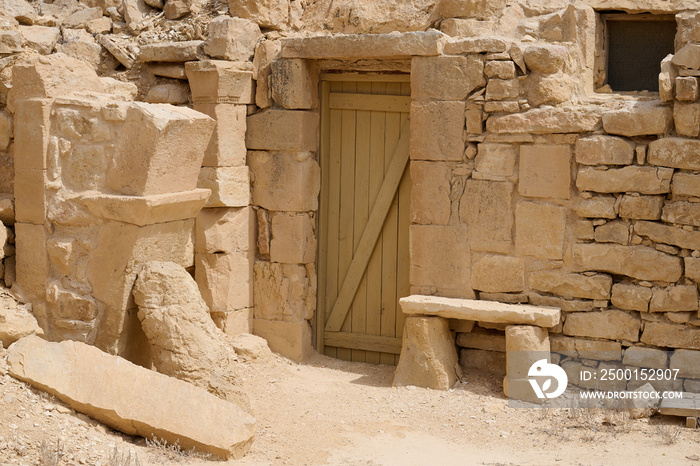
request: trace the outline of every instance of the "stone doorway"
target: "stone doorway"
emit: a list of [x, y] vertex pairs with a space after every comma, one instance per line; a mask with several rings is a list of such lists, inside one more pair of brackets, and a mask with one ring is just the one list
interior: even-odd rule
[[319, 222], [318, 328], [317, 343], [319, 352], [342, 359], [379, 364], [396, 364], [401, 347], [403, 316], [397, 300], [409, 294], [409, 269], [410, 179], [408, 167], [409, 153], [410, 76], [406, 74], [353, 74], [322, 74], [321, 79], [321, 140], [320, 161], [322, 177]]

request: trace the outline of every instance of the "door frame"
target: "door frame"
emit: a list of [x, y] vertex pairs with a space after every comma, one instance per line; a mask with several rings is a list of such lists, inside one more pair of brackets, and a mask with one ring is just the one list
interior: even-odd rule
[[[330, 134], [329, 127], [330, 121], [328, 117], [330, 111], [328, 95], [330, 91], [330, 82], [338, 81], [347, 82], [411, 82], [410, 73], [355, 72], [329, 73], [320, 73], [319, 80], [320, 126], [319, 163], [321, 170], [321, 184], [319, 208], [317, 219], [317, 236], [318, 240], [317, 253], [317, 288], [315, 326], [314, 338], [316, 350], [321, 354], [325, 354], [326, 300], [327, 270], [327, 256], [328, 242], [320, 229], [328, 210], [329, 194], [329, 154]], [[407, 165], [410, 166], [410, 156]], [[410, 154], [410, 143], [408, 149]]]

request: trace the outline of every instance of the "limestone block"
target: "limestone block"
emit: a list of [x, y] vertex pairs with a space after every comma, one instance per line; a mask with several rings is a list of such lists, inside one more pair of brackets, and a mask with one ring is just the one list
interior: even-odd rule
[[205, 53], [214, 58], [235, 61], [240, 61], [244, 62], [250, 60], [253, 56], [256, 44], [261, 37], [260, 29], [256, 23], [250, 20], [237, 17], [230, 17], [218, 16], [209, 23], [209, 31], [208, 38], [204, 43], [203, 48]]
[[[663, 205], [665, 199], [661, 196], [638, 196], [624, 195], [620, 203], [619, 210], [620, 217], [628, 219], [653, 220], [659, 220], [661, 217], [661, 212]], [[678, 174], [677, 172], [674, 176], [674, 183]], [[672, 183], [672, 191], [674, 185]]]
[[253, 270], [254, 256], [252, 252], [241, 252], [237, 251], [229, 253], [216, 253], [212, 254], [202, 253], [195, 254], [195, 278], [202, 296], [211, 312], [225, 312], [253, 307]]
[[672, 370], [678, 369], [677, 377], [692, 378], [696, 379], [700, 378], [700, 351], [681, 350], [673, 351], [670, 357], [669, 364], [669, 368]]
[[513, 175], [517, 156], [516, 148], [510, 144], [488, 143], [479, 143], [478, 150], [475, 162], [475, 168], [477, 172], [485, 177], [501, 177], [506, 178]]
[[461, 161], [464, 153], [463, 133], [465, 126], [465, 104], [461, 102], [411, 102], [410, 136], [411, 160], [438, 160]]
[[196, 187], [203, 156], [214, 128], [215, 123], [211, 118], [188, 108], [140, 103], [132, 103], [127, 112], [126, 119], [121, 128], [121, 136], [116, 148], [113, 160], [109, 167], [106, 177], [106, 186], [119, 193], [127, 195], [142, 195], [159, 194], [192, 190]]
[[49, 260], [46, 247], [47, 239], [47, 234], [44, 226], [24, 223], [15, 223], [15, 234], [17, 282], [28, 299], [45, 300], [46, 281], [49, 275]]
[[666, 369], [668, 366], [668, 352], [652, 348], [640, 347], [631, 347], [624, 351], [624, 355], [622, 361], [623, 365], [629, 365], [638, 367], [658, 369]]
[[[397, 3], [392, 0], [381, 0], [370, 3], [358, 3], [352, 0], [323, 0], [303, 8], [292, 1], [290, 13], [290, 24], [297, 28], [302, 23], [305, 29], [311, 31], [326, 31], [330, 33], [369, 34], [384, 33], [395, 31], [423, 31], [429, 28], [437, 14], [437, 2], [430, 0], [423, 0], [416, 2], [405, 2]], [[386, 13], [391, 10], [391, 14]]]
[[541, 134], [564, 133], [591, 132], [600, 127], [602, 111], [598, 108], [582, 106], [572, 107], [557, 106], [532, 109], [522, 113], [493, 116], [486, 121], [486, 130], [497, 134], [504, 133], [528, 133]]
[[700, 232], [694, 231], [689, 231], [669, 225], [659, 223], [644, 221], [635, 222], [634, 232], [639, 235], [650, 238], [653, 241], [677, 246], [693, 250], [700, 250]]
[[692, 102], [697, 100], [700, 95], [700, 90], [697, 77], [691, 76], [686, 77], [676, 77], [675, 82], [676, 100], [683, 102]]
[[696, 282], [696, 283], [700, 283], [700, 258], [688, 257], [684, 257], [685, 272], [685, 276], [690, 279]]
[[87, 8], [79, 10], [71, 14], [64, 19], [61, 26], [68, 28], [84, 28], [87, 22], [103, 17], [103, 10], [99, 7], [95, 7], [93, 8]]
[[694, 311], [698, 311], [698, 291], [696, 285], [676, 285], [665, 288], [654, 288], [652, 297], [649, 308], [649, 312], [673, 312]]
[[505, 352], [506, 348], [505, 335], [488, 333], [460, 333], [457, 335], [456, 342], [457, 346], [464, 348], [479, 349], [489, 351]]
[[514, 324], [533, 325], [543, 327], [553, 327], [560, 322], [561, 313], [559, 309], [551, 307], [540, 307], [529, 305], [515, 304], [507, 304], [483, 300], [461, 299], [433, 296], [413, 295], [399, 300], [403, 312], [407, 315], [437, 316], [452, 319], [479, 321], [480, 326], [488, 328], [504, 328], [497, 324]]
[[[253, 308], [222, 312], [213, 312], [211, 317], [215, 324], [225, 333], [230, 336], [234, 336], [248, 334], [252, 334], [253, 330]], [[265, 347], [267, 347], [267, 343], [265, 341]], [[238, 349], [235, 350], [238, 354]]]
[[641, 342], [654, 346], [700, 350], [700, 328], [691, 326], [687, 326], [663, 322], [646, 322], [644, 328], [641, 338]]
[[456, 368], [458, 364], [458, 358], [454, 339], [450, 331], [447, 320], [439, 317], [410, 316], [406, 318], [403, 333], [403, 343], [400, 358], [394, 375], [393, 386], [403, 386], [410, 385], [441, 390], [447, 390], [453, 387], [458, 379]]
[[47, 241], [47, 250], [51, 264], [59, 273], [68, 276], [75, 270], [78, 253], [78, 245], [76, 239], [60, 239], [53, 237]]
[[286, 322], [298, 322], [312, 318], [316, 302], [316, 277], [313, 265], [282, 264], [269, 262], [257, 261], [254, 267], [254, 283], [255, 319], [276, 320], [282, 320]]
[[178, 105], [182, 105], [189, 102], [189, 86], [185, 83], [166, 83], [156, 85], [150, 88], [144, 100], [150, 103], [156, 103]]
[[587, 199], [579, 198], [573, 208], [574, 210], [579, 217], [586, 218], [598, 218], [613, 219], [617, 217], [617, 214], [615, 210], [616, 199], [612, 196], [593, 196]]
[[312, 331], [308, 321], [293, 322], [273, 321], [255, 318], [253, 321], [253, 331], [255, 335], [264, 338], [272, 351], [290, 359], [296, 362], [300, 362], [310, 357], [314, 352], [312, 345]]
[[47, 168], [46, 156], [49, 142], [51, 103], [45, 99], [33, 99], [23, 101], [15, 111], [14, 126], [14, 167], [15, 171], [23, 169], [42, 170]]
[[270, 83], [271, 96], [278, 105], [287, 109], [310, 109], [318, 106], [318, 81], [317, 74], [312, 67], [310, 60], [294, 59], [280, 59], [272, 62], [271, 66]]
[[529, 45], [524, 51], [524, 57], [525, 63], [530, 70], [536, 71], [549, 74], [553, 74], [562, 69], [567, 59], [567, 49], [563, 46], [559, 45], [541, 44]]
[[212, 117], [217, 123], [202, 161], [202, 167], [217, 167], [240, 166], [245, 165], [246, 159], [246, 151], [245, 140], [247, 109], [245, 105], [200, 103], [195, 103], [192, 107], [196, 110]]
[[15, 199], [16, 221], [35, 224], [39, 225], [44, 224], [46, 216], [45, 185], [46, 174], [45, 170], [25, 169], [15, 169], [14, 192]]
[[25, 306], [17, 304], [8, 292], [3, 292], [2, 297], [3, 309], [0, 315], [0, 343], [6, 348], [15, 342], [27, 336], [36, 334], [41, 336], [44, 332], [38, 325], [37, 320]]
[[85, 26], [88, 33], [95, 34], [106, 34], [110, 33], [112, 29], [113, 22], [110, 17], [105, 16], [101, 16], [101, 17], [87, 22]]
[[676, 131], [680, 136], [696, 137], [700, 135], [700, 103], [687, 103], [675, 102], [673, 109], [673, 114]]
[[674, 173], [671, 189], [673, 196], [681, 196], [700, 197], [700, 175], [681, 172]]
[[571, 151], [569, 145], [521, 145], [520, 153], [519, 193], [527, 197], [569, 199], [570, 195], [570, 169]]
[[474, 90], [483, 86], [486, 82], [483, 75], [484, 65], [483, 59], [477, 55], [471, 55], [467, 57], [454, 56], [416, 57], [411, 60], [411, 92], [413, 100], [426, 100], [430, 99], [437, 100], [455, 101], [464, 100]]
[[197, 60], [203, 43], [201, 40], [190, 40], [192, 41], [170, 42], [142, 45], [139, 50], [139, 60], [143, 62], [187, 62]]
[[630, 225], [628, 222], [620, 221], [611, 221], [613, 222], [608, 222], [595, 228], [595, 241], [601, 243], [616, 243], [625, 245], [629, 244], [630, 232]]
[[506, 4], [505, 0], [471, 0], [465, 1], [453, 0], [449, 0], [440, 3], [440, 11], [443, 17], [463, 17], [485, 19], [489, 19], [500, 13], [504, 9]]
[[298, 111], [274, 109], [267, 109], [247, 117], [246, 145], [248, 149], [288, 151], [316, 151], [318, 143], [318, 136], [319, 118], [317, 113], [306, 111]]
[[444, 54], [457, 55], [478, 54], [485, 53], [501, 53], [506, 51], [508, 47], [508, 43], [503, 39], [492, 37], [476, 37], [474, 38], [460, 39], [449, 41], [444, 44]]
[[653, 104], [636, 104], [632, 106], [604, 113], [602, 117], [604, 130], [611, 134], [627, 136], [656, 135], [662, 135], [670, 132], [673, 126], [673, 113], [671, 107]]
[[432, 56], [441, 54], [445, 35], [433, 29], [426, 31], [383, 34], [348, 34], [320, 35], [308, 37], [291, 37], [282, 40], [280, 56], [284, 58], [343, 59], [350, 57], [354, 59], [375, 58], [407, 59], [416, 56]]
[[257, 45], [253, 61], [253, 77], [256, 81], [256, 87], [255, 102], [258, 107], [265, 108], [272, 106], [274, 103], [271, 97], [271, 90], [269, 84], [272, 68], [272, 64], [277, 58], [279, 54], [281, 46], [280, 42], [276, 40], [263, 40]]
[[20, 0], [3, 0], [0, 6], [4, 12], [4, 21], [7, 21], [8, 26], [16, 26], [18, 20], [24, 24], [32, 24], [37, 20], [37, 16], [36, 12], [32, 6], [28, 1]]
[[504, 381], [504, 393], [511, 399], [535, 402], [542, 402], [536, 396], [528, 379], [529, 368], [538, 361], [544, 359], [548, 362], [550, 358], [550, 342], [547, 330], [539, 327], [509, 325], [506, 329], [506, 345], [507, 375]]
[[680, 201], [674, 202], [666, 202], [662, 211], [662, 220], [669, 223], [687, 225], [700, 226], [700, 204], [692, 202]]
[[459, 213], [461, 222], [466, 224], [469, 232], [466, 238], [473, 250], [491, 252], [509, 253], [512, 246], [513, 204], [512, 198], [513, 188], [513, 183], [468, 179], [465, 184], [464, 192], [460, 201]]
[[143, 20], [144, 22], [144, 16], [148, 13], [150, 9], [144, 0], [123, 0], [120, 2], [116, 2], [121, 6], [120, 11], [122, 12], [123, 18], [130, 32], [137, 33], [144, 29]]
[[195, 225], [195, 252], [213, 254], [218, 253], [251, 252], [255, 251], [255, 212], [250, 206], [240, 208], [222, 208], [204, 209], [197, 214]]
[[282, 263], [309, 264], [315, 263], [316, 257], [316, 245], [315, 224], [313, 216], [307, 213], [294, 213], [278, 212], [272, 217], [271, 226], [270, 257], [271, 261]]
[[649, 303], [652, 296], [652, 289], [627, 282], [613, 284], [611, 301], [614, 306], [624, 310], [633, 310], [643, 312], [649, 311]]
[[524, 259], [506, 256], [492, 255], [485, 255], [480, 257], [473, 259], [471, 275], [471, 283], [473, 288], [480, 291], [489, 292], [521, 292], [524, 288]]
[[494, 21], [480, 20], [468, 18], [444, 18], [440, 25], [440, 30], [446, 34], [453, 37], [468, 37], [487, 36], [492, 33], [494, 26]]
[[642, 166], [628, 166], [621, 168], [602, 170], [597, 170], [592, 167], [579, 167], [576, 183], [577, 188], [581, 191], [591, 191], [603, 193], [634, 192], [645, 194], [660, 194], [670, 192], [670, 185], [673, 169]]
[[508, 79], [512, 79], [516, 77], [515, 64], [511, 61], [490, 61], [485, 64], [484, 70], [484, 74], [489, 78]]
[[188, 79], [187, 78], [184, 64], [176, 63], [171, 63], [165, 62], [163, 63], [153, 62], [148, 64], [148, 71], [153, 75], [176, 79], [184, 80]]
[[250, 176], [249, 169], [246, 165], [235, 167], [202, 167], [199, 174], [199, 179], [196, 185], [200, 188], [210, 189], [212, 193], [207, 202], [206, 207], [244, 207], [249, 205], [251, 200], [250, 189]]
[[462, 349], [460, 352], [460, 366], [468, 375], [472, 369], [494, 374], [499, 377], [505, 376], [506, 370], [506, 353], [473, 349]]
[[529, 275], [529, 281], [530, 287], [538, 291], [557, 295], [570, 298], [609, 299], [612, 282], [612, 278], [607, 275], [600, 275], [600, 274], [589, 276], [552, 270], [534, 272]]
[[524, 88], [529, 104], [533, 107], [544, 105], [553, 105], [568, 101], [572, 98], [575, 90], [575, 82], [570, 75], [560, 72], [553, 74], [544, 74], [536, 72], [530, 74], [524, 81]]
[[500, 80], [502, 79], [490, 79], [486, 87], [486, 92], [485, 96], [487, 100], [517, 100], [522, 90], [521, 84], [518, 79]]
[[60, 34], [60, 29], [56, 27], [36, 26], [19, 26], [19, 32], [22, 37], [24, 45], [25, 45], [43, 55], [47, 55], [52, 53], [58, 41]]
[[700, 141], [690, 139], [678, 138], [661, 138], [649, 144], [647, 162], [654, 165], [691, 170], [700, 170], [700, 162], [696, 155], [700, 148]]
[[532, 256], [544, 259], [562, 259], [565, 233], [566, 229], [566, 209], [558, 206], [521, 202], [515, 208], [515, 246], [517, 255]]
[[287, 26], [290, 5], [289, 0], [229, 0], [229, 10], [231, 15], [252, 20], [261, 27], [279, 30], [283, 29]]
[[410, 282], [412, 287], [425, 287], [437, 290], [437, 295], [457, 297], [474, 297], [470, 282], [470, 253], [468, 245], [463, 236], [459, 234], [459, 230], [446, 226], [410, 225], [410, 255], [411, 259], [410, 274]]
[[23, 39], [20, 33], [16, 30], [12, 30], [2, 29], [0, 32], [0, 53], [4, 54], [8, 54], [17, 53], [22, 51], [22, 47]]
[[675, 282], [681, 277], [682, 269], [680, 258], [668, 255], [654, 249], [643, 246], [627, 246], [608, 244], [576, 244], [571, 246], [571, 257], [568, 261], [574, 270], [579, 272], [588, 271], [598, 271], [627, 276], [641, 280], [669, 282]]
[[447, 225], [450, 219], [451, 169], [446, 163], [437, 162], [411, 161], [410, 167], [412, 184], [411, 191], [411, 207], [410, 211], [412, 223], [427, 224]]
[[674, 97], [674, 91], [675, 79], [678, 75], [677, 68], [672, 63], [673, 54], [669, 54], [662, 60], [660, 65], [661, 71], [659, 75], [659, 89], [660, 99], [665, 102], [673, 101]]
[[577, 163], [588, 165], [627, 165], [631, 164], [634, 158], [634, 145], [626, 140], [618, 137], [597, 135], [579, 138], [576, 142], [576, 146], [575, 150]]
[[93, 215], [105, 219], [115, 220], [141, 226], [172, 221], [189, 219], [195, 216], [204, 205], [210, 194], [210, 189], [196, 189], [195, 190], [176, 193], [145, 196], [127, 196], [102, 194], [92, 191], [81, 196], [79, 200]]
[[137, 337], [133, 332], [131, 325], [138, 325], [137, 313], [128, 311], [135, 308], [131, 299], [131, 292], [140, 264], [152, 260], [174, 262], [186, 268], [194, 265], [194, 250], [193, 239], [194, 219], [155, 224], [141, 227], [135, 225], [114, 221], [105, 221], [101, 227], [97, 237], [97, 244], [88, 258], [87, 269], [87, 280], [92, 288], [92, 296], [104, 305], [96, 333], [95, 345], [114, 354], [126, 354]]
[[316, 211], [318, 207], [318, 196], [320, 189], [320, 170], [319, 166], [310, 153], [294, 153], [250, 151], [248, 155], [248, 164], [254, 176], [252, 187], [253, 204], [274, 211]]
[[563, 333], [567, 335], [580, 336], [606, 339], [613, 340], [622, 340], [634, 342], [639, 341], [639, 333], [641, 326], [641, 319], [625, 312], [616, 310], [609, 310], [598, 312], [576, 312], [568, 314], [564, 323], [564, 328]]
[[674, 55], [672, 59], [673, 64], [679, 67], [683, 67], [698, 70], [700, 67], [700, 45], [695, 43], [687, 43], [678, 51]]
[[202, 61], [193, 61], [185, 63], [185, 72], [190, 84], [193, 103], [211, 103], [250, 104], [255, 103], [255, 87], [253, 81], [253, 71], [239, 68], [236, 63], [220, 60], [204, 60]]
[[[236, 406], [190, 384], [135, 365], [121, 358], [103, 353], [99, 349], [82, 343], [70, 341], [51, 343], [36, 337], [28, 337], [10, 348], [8, 361], [12, 375], [57, 397], [76, 410], [129, 435], [138, 435], [148, 438], [155, 436], [186, 449], [195, 449], [225, 458], [241, 458], [248, 450], [252, 441], [255, 419]], [[105, 384], [104, 380], [114, 380], [114, 383]], [[132, 387], [141, 387], [137, 392]]]

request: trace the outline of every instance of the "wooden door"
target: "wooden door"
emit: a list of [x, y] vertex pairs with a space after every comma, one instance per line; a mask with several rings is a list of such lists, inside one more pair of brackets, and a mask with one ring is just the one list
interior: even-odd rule
[[319, 219], [319, 264], [317, 345], [319, 352], [342, 359], [379, 364], [397, 364], [400, 351], [404, 318], [397, 300], [409, 294], [409, 240], [410, 177], [408, 172], [410, 87], [408, 75], [323, 75], [321, 81], [321, 158], [322, 186]]

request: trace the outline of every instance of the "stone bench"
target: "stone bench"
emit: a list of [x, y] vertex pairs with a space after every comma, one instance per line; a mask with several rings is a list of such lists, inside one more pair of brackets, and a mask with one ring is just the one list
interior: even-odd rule
[[510, 391], [508, 385], [508, 374], [504, 380], [504, 392], [512, 398], [532, 400], [532, 390], [527, 378], [527, 372], [531, 364], [540, 359], [549, 357], [550, 345], [547, 329], [557, 325], [561, 318], [561, 310], [556, 308], [517, 304], [506, 304], [498, 302], [416, 295], [400, 299], [401, 308], [406, 316], [400, 360], [396, 370], [393, 385], [398, 386], [411, 385], [444, 390], [451, 388], [461, 375], [455, 341], [449, 327], [448, 319], [454, 319], [506, 324], [506, 347], [507, 371], [511, 378]]

